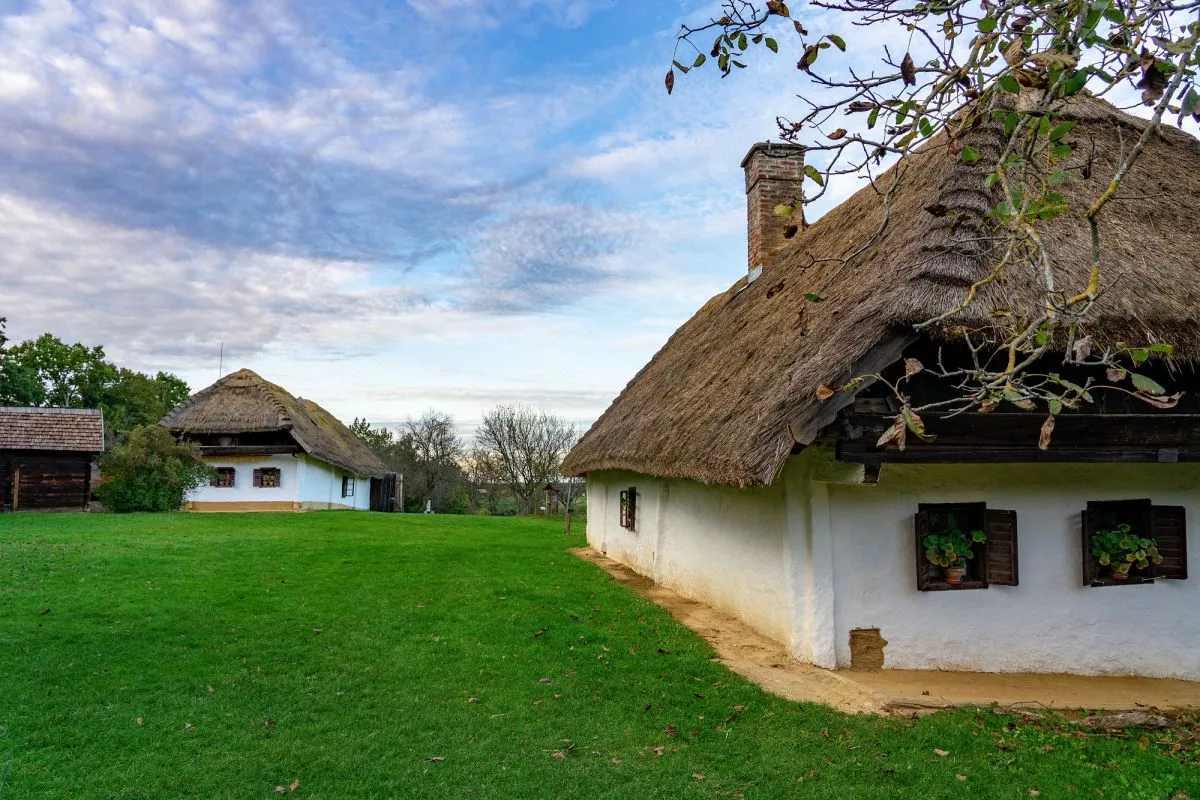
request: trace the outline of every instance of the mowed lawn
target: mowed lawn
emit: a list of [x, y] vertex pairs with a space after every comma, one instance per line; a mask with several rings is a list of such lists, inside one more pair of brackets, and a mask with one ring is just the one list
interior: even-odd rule
[[565, 552], [583, 536], [564, 537], [559, 523], [540, 520], [326, 512], [301, 515], [12, 515], [0, 517], [0, 797], [5, 798], [496, 798], [912, 798], [1011, 797], [1200, 798], [1200, 773], [1190, 732], [1083, 736], [1055, 716], [1027, 723], [986, 709], [945, 712], [915, 721], [854, 716], [774, 698], [713, 662], [708, 646], [661, 610], [612, 583], [603, 572]]

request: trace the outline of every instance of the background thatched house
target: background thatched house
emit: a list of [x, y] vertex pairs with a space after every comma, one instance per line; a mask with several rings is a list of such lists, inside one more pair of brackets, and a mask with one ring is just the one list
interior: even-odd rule
[[90, 500], [92, 461], [104, 448], [104, 423], [102, 411], [95, 409], [0, 407], [0, 511], [27, 510], [84, 510]]
[[192, 396], [159, 423], [180, 438], [198, 443], [205, 461], [217, 470], [217, 477], [192, 495], [186, 508], [199, 511], [263, 511], [327, 509], [392, 510], [395, 480], [383, 463], [348, 428], [315, 402], [294, 397], [289, 392], [245, 368], [226, 376]]
[[[897, 410], [874, 387], [818, 401], [818, 386], [838, 386], [857, 374], [896, 369], [909, 354], [933, 362], [938, 342], [916, 336], [912, 324], [952, 308], [989, 266], [946, 244], [953, 233], [925, 208], [936, 203], [976, 217], [994, 201], [983, 195], [982, 179], [941, 146], [914, 154], [882, 235], [848, 265], [838, 258], [859, 249], [879, 229], [885, 209], [869, 186], [787, 241], [769, 210], [795, 196], [804, 153], [787, 145], [756, 145], [745, 160], [752, 272], [702, 307], [636, 376], [571, 453], [563, 469], [588, 476], [588, 542], [665, 585], [729, 611], [790, 647], [796, 656], [830, 668], [852, 664], [854, 642], [886, 639], [886, 667], [1128, 674], [1200, 678], [1200, 586], [1187, 579], [1186, 516], [1200, 511], [1200, 464], [1200, 429], [1200, 409], [1194, 390], [1172, 411], [1158, 411], [1114, 396], [1079, 412], [1062, 415], [1050, 450], [1037, 449], [1037, 431], [1045, 415], [1012, 408], [927, 422], [940, 433], [935, 443], [911, 442], [903, 452], [874, 444]], [[1191, 365], [1200, 355], [1200, 256], [1195, 232], [1200, 213], [1200, 141], [1166, 127], [1155, 135], [1101, 224], [1109, 284], [1086, 331], [1097, 343], [1172, 343], [1174, 374], [1148, 372], [1177, 389], [1200, 389]], [[1046, 223], [1043, 234], [1064, 285], [1085, 285], [1089, 255], [1087, 227], [1077, 213], [1099, 194], [1144, 123], [1094, 98], [1080, 97], [1069, 109], [1080, 159], [1092, 158], [1091, 177], [1061, 185], [1075, 211]], [[1089, 552], [1094, 531], [1124, 522], [1159, 541], [1165, 562], [1123, 581], [1110, 580]], [[963, 584], [950, 586], [923, 560], [922, 536], [948, 523], [987, 531]], [[1041, 297], [1029, 278], [1015, 273], [988, 287], [962, 320], [969, 322], [1037, 306]]]

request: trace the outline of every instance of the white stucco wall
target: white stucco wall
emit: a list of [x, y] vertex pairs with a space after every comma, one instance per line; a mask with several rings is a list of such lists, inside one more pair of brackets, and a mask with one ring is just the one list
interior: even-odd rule
[[[189, 500], [200, 503], [259, 502], [293, 502], [297, 500], [300, 490], [297, 459], [288, 454], [276, 454], [253, 460], [206, 458], [206, 463], [215, 468], [229, 467], [236, 470], [234, 487], [228, 488], [217, 488], [206, 485], [200, 487], [188, 495]], [[253, 487], [253, 470], [257, 468], [278, 468], [280, 472], [280, 486], [271, 488]]]
[[[829, 485], [835, 588], [834, 621], [838, 665], [849, 665], [849, 630], [877, 626], [886, 640], [885, 667], [997, 671], [1067, 672], [1085, 674], [1132, 674], [1200, 680], [1200, 464], [1020, 465], [885, 465], [876, 486]], [[1159, 505], [1185, 505], [1191, 526], [1190, 580], [1091, 589], [1082, 586], [1080, 513], [1088, 501], [1147, 498]], [[1018, 512], [1020, 586], [966, 591], [919, 592], [916, 588], [913, 519], [918, 503], [971, 502], [987, 501], [988, 507]]]
[[[224, 459], [217, 457], [205, 458], [206, 462], [214, 468], [229, 467], [236, 469], [234, 488], [218, 488], [205, 485], [189, 493], [188, 500], [197, 503], [247, 503], [276, 502], [299, 503], [306, 509], [343, 509], [370, 510], [370, 478], [355, 477], [355, 496], [343, 498], [341, 494], [343, 471], [308, 455], [275, 454], [257, 459]], [[280, 472], [280, 487], [253, 487], [253, 470], [259, 468], [278, 468]]]
[[348, 473], [338, 468], [307, 455], [301, 455], [298, 460], [302, 462], [299, 501], [308, 509], [325, 508], [351, 508], [359, 510], [369, 510], [370, 500], [370, 478], [355, 478], [356, 489], [353, 497], [341, 497], [342, 476]]
[[[792, 605], [789, 600], [784, 553], [785, 510], [782, 486], [755, 490], [710, 487], [689, 481], [664, 480], [623, 472], [596, 472], [588, 475], [588, 541], [593, 547], [689, 598], [700, 600], [737, 616], [770, 637], [787, 642], [792, 636]], [[637, 487], [637, 524], [634, 533], [621, 528], [619, 516], [619, 493], [631, 486]]]
[[[766, 489], [738, 490], [609, 471], [588, 475], [588, 541], [593, 547], [682, 594], [731, 613], [790, 648], [796, 657], [830, 668], [850, 665], [849, 634], [853, 628], [879, 628], [887, 642], [884, 667], [1143, 675], [1200, 680], [1200, 464], [966, 465], [884, 466], [878, 485], [861, 485], [862, 467], [834, 463], [830, 452], [811, 447], [790, 461], [775, 485]], [[1183, 505], [1192, 524], [1189, 580], [1103, 588], [1082, 587], [1080, 513], [1089, 501], [1147, 498], [1159, 505]], [[921, 593], [916, 588], [913, 519], [919, 503], [979, 502], [1018, 513], [1020, 586]], [[639, 490], [637, 530], [628, 532], [619, 525], [619, 493], [631, 485]]]

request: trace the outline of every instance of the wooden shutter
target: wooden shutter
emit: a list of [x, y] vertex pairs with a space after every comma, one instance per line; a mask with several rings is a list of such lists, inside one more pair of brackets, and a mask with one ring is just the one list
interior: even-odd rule
[[1084, 586], [1090, 586], [1095, 578], [1094, 569], [1095, 564], [1091, 549], [1091, 539], [1096, 530], [1096, 513], [1089, 502], [1089, 507], [1082, 512], [1081, 536], [1082, 546], [1082, 578]]
[[637, 491], [635, 486], [628, 489], [628, 526], [631, 531], [636, 531], [637, 517], [636, 513], [637, 507]]
[[987, 537], [985, 545], [985, 581], [989, 584], [1015, 586], [1019, 585], [1017, 520], [1015, 511], [988, 509], [985, 515], [985, 530]]
[[924, 555], [923, 539], [929, 532], [929, 512], [921, 509], [915, 516], [914, 526], [915, 530], [915, 539], [917, 587], [921, 591], [926, 591], [930, 583], [929, 571], [931, 566]]
[[1153, 506], [1151, 510], [1150, 537], [1156, 540], [1163, 563], [1152, 566], [1152, 575], [1156, 578], [1183, 580], [1187, 578], [1187, 560], [1185, 510], [1182, 506]]
[[253, 486], [257, 488], [262, 488], [262, 469], [253, 469]]

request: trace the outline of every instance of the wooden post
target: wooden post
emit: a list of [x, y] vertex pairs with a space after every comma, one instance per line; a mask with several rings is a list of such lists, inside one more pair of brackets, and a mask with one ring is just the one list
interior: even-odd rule
[[565, 514], [565, 519], [564, 534], [569, 535], [571, 531], [573, 504], [573, 493], [574, 481], [569, 479], [567, 483], [567, 490]]
[[20, 480], [21, 470], [19, 466], [13, 471], [12, 484], [12, 509], [14, 512], [19, 510], [19, 500]]

